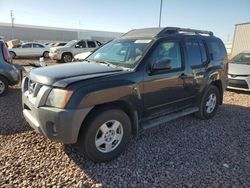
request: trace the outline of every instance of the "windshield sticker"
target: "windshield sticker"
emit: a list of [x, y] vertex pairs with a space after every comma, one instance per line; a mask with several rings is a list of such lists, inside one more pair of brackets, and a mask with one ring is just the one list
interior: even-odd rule
[[150, 40], [137, 40], [133, 43], [150, 43], [152, 41]]

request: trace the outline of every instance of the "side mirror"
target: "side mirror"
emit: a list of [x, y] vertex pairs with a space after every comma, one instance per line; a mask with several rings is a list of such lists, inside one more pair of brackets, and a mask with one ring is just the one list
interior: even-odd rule
[[80, 45], [76, 44], [75, 47], [76, 48], [80, 48]]
[[172, 68], [171, 65], [171, 60], [169, 59], [162, 59], [160, 60], [155, 62], [152, 66], [152, 70], [168, 70]]

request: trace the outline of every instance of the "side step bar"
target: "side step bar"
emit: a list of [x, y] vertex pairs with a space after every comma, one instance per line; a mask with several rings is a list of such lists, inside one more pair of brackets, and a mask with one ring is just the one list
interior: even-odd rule
[[143, 129], [146, 129], [154, 127], [170, 121], [187, 115], [198, 111], [200, 109], [197, 107], [190, 107], [192, 108], [187, 108], [178, 112], [171, 113], [167, 115], [152, 119], [145, 122], [142, 126]]

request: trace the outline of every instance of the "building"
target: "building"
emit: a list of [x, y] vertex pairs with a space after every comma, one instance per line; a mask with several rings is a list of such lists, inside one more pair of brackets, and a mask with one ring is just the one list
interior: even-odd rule
[[[118, 37], [122, 35], [122, 33], [114, 32], [103, 31], [91, 30], [85, 30], [62, 28], [49, 27], [41, 26], [25, 25], [19, 24], [15, 24], [14, 28], [13, 29], [13, 34], [15, 39], [19, 39], [25, 42], [29, 41], [50, 42], [57, 42], [68, 41], [78, 39], [88, 39], [97, 40], [101, 42], [106, 42], [114, 38]], [[2, 36], [6, 41], [12, 39], [12, 29], [11, 24], [7, 23], [0, 23], [0, 36]]]
[[243, 51], [250, 51], [250, 22], [246, 23], [236, 24], [235, 27], [234, 37], [232, 47], [231, 57], [232, 57], [238, 54]]

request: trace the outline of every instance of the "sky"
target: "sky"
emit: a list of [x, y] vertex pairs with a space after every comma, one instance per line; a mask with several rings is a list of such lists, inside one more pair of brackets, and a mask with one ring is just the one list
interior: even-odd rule
[[[66, 0], [0, 0], [0, 22], [10, 23], [10, 10], [13, 10], [16, 24], [22, 24], [46, 26], [81, 29], [87, 29], [122, 32], [126, 32], [131, 29], [151, 27], [158, 27], [159, 20], [160, 0]], [[163, 0], [162, 13], [162, 19], [161, 26], [185, 27], [212, 31], [224, 41], [232, 41], [233, 37], [235, 24], [241, 23], [250, 22], [250, 0]]]

